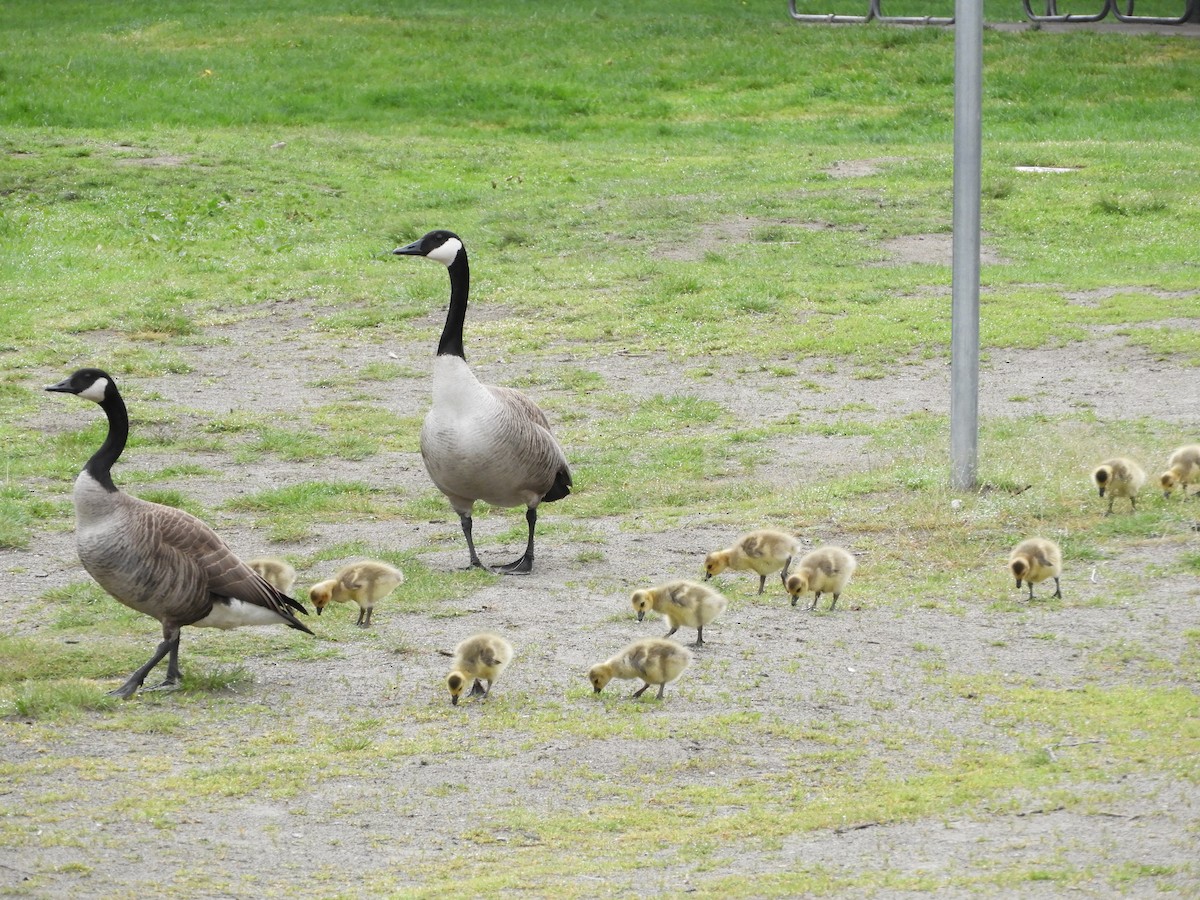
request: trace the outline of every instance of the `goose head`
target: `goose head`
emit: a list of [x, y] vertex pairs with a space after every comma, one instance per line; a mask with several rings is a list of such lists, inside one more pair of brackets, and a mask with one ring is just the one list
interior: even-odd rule
[[639, 622], [643, 621], [646, 613], [653, 605], [653, 598], [650, 591], [644, 590], [638, 590], [633, 593], [632, 598], [632, 605], [637, 614], [637, 619]]
[[728, 551], [714, 551], [707, 555], [705, 561], [705, 579], [706, 581], [717, 575], [721, 574], [729, 566], [730, 558]]
[[791, 606], [797, 606], [798, 598], [809, 590], [809, 579], [805, 574], [801, 573], [789, 575], [785, 583], [785, 587], [791, 598]]
[[464, 251], [464, 246], [461, 239], [455, 234], [447, 230], [435, 230], [427, 233], [420, 239], [393, 251], [394, 255], [422, 256], [437, 261], [449, 268]]
[[1020, 588], [1025, 577], [1028, 571], [1029, 567], [1026, 561], [1022, 559], [1015, 559], [1010, 564], [1009, 568], [1015, 578], [1017, 588]]
[[594, 666], [589, 670], [588, 677], [593, 687], [595, 693], [600, 693], [613, 676], [613, 672], [610, 666], [602, 663]]
[[94, 368], [81, 368], [62, 381], [45, 387], [45, 391], [75, 394], [99, 404], [104, 402], [109, 395], [110, 391], [115, 392], [116, 388], [113, 379], [104, 371]]

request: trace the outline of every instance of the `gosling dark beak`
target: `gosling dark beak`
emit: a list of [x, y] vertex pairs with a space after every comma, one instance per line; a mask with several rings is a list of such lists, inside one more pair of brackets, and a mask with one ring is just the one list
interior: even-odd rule
[[793, 595], [791, 599], [791, 606], [794, 607], [797, 605], [798, 600], [798, 596], [794, 595]]
[[637, 615], [637, 620], [641, 623], [644, 619], [644, 611], [639, 611]]
[[1022, 587], [1022, 579], [1017, 577], [1016, 582], [1016, 588], [1019, 589]]
[[455, 695], [452, 695], [451, 702], [453, 706], [457, 706], [459, 702], [459, 696]]
[[398, 248], [393, 251], [393, 255], [424, 255], [420, 248], [420, 241], [416, 241]]
[[598, 694], [601, 692], [601, 688], [599, 687], [595, 687], [594, 690], [594, 694]]
[[321, 615], [324, 607], [318, 607], [320, 606], [314, 608], [316, 609], [316, 613], [319, 617]]
[[1100, 497], [1104, 497], [1105, 493], [1105, 487], [1106, 486], [1102, 485], [1099, 488], [1099, 495]]
[[706, 573], [705, 577], [705, 581], [709, 580], [713, 577], [711, 573]]

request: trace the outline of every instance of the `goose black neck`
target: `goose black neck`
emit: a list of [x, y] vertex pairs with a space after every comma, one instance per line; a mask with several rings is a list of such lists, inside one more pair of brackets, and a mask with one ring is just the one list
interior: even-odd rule
[[463, 330], [467, 308], [469, 285], [469, 268], [465, 250], [461, 250], [448, 268], [451, 287], [450, 303], [444, 327], [437, 350], [437, 355], [452, 355], [465, 359], [463, 339]]
[[105, 440], [101, 446], [85, 465], [85, 470], [110, 493], [118, 490], [111, 478], [111, 468], [121, 454], [126, 444], [129, 431], [129, 421], [126, 407], [119, 393], [112, 387], [100, 405], [105, 412], [108, 420], [108, 432]]

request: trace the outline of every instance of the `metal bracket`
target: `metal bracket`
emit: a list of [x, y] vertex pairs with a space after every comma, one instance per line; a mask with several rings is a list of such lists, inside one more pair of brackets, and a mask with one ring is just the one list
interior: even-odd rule
[[1028, 19], [1035, 22], [1094, 22], [1102, 20], [1114, 6], [1115, 0], [1104, 0], [1104, 4], [1099, 13], [1095, 14], [1060, 14], [1057, 10], [1057, 0], [1046, 0], [1045, 5], [1046, 11], [1044, 15], [1035, 14], [1032, 10], [1030, 0], [1022, 0], [1025, 13]]
[[1123, 14], [1119, 6], [1119, 0], [1110, 0], [1110, 4], [1115, 17], [1123, 23], [1159, 24], [1172, 25], [1178, 25], [1183, 24], [1195, 17], [1200, 0], [1185, 0], [1185, 8], [1183, 13], [1180, 17], [1138, 16], [1133, 15], [1134, 5], [1134, 0], [1126, 0], [1126, 10]]
[[874, 16], [874, 6], [875, 0], [869, 0], [867, 12], [862, 16], [853, 15], [798, 13], [796, 6], [796, 0], [788, 0], [789, 14], [795, 20], [805, 22], [834, 23], [862, 23], [869, 22]]
[[887, 16], [882, 11], [882, 0], [871, 0], [871, 12], [875, 18], [882, 22], [890, 24], [937, 25], [953, 25], [955, 20], [953, 16], [946, 17], [929, 15], [925, 16]]

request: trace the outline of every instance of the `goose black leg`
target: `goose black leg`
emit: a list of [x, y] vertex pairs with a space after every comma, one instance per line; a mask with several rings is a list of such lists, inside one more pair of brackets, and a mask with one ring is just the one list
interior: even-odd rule
[[468, 546], [469, 554], [469, 564], [468, 568], [487, 568], [480, 560], [477, 554], [473, 540], [472, 533], [473, 523], [471, 515], [465, 515], [460, 513], [460, 523]]
[[705, 642], [703, 640], [702, 634], [703, 626], [699, 625], [697, 631], [697, 639], [693, 645], [698, 648], [703, 646]]
[[536, 507], [529, 507], [526, 513], [526, 520], [528, 524], [528, 538], [525, 553], [519, 558], [510, 563], [497, 567], [495, 571], [507, 574], [528, 574], [532, 571], [534, 556], [534, 535], [537, 518]]
[[1055, 577], [1056, 592], [1052, 596], [1058, 599], [1062, 599], [1059, 577]]
[[[150, 660], [130, 675], [123, 685], [108, 694], [128, 700], [141, 687], [147, 675], [162, 659], [170, 654], [171, 658], [168, 668], [168, 674], [164, 685], [177, 684], [179, 680], [178, 651], [180, 633], [177, 628], [172, 634], [165, 635], [163, 641], [159, 644]], [[172, 683], [172, 673], [175, 677]]]
[[760, 575], [760, 586], [758, 592], [759, 596], [760, 595], [764, 594], [766, 575]]

